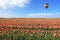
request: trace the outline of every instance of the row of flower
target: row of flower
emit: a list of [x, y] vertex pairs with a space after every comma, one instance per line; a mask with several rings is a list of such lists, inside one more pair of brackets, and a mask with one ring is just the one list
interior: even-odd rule
[[57, 30], [58, 28], [53, 29], [55, 28], [42, 28], [44, 27], [40, 28], [25, 28], [19, 27], [21, 28], [17, 27], [9, 27], [11, 26], [7, 27], [1, 26], [0, 29], [0, 39], [3, 40], [60, 40], [60, 30]]
[[28, 32], [29, 31], [23, 31], [25, 30], [20, 31], [18, 30], [14, 31], [14, 32], [10, 30], [9, 32], [5, 34], [2, 32], [0, 35], [0, 40], [60, 40], [60, 33], [58, 31], [57, 33], [51, 32], [41, 32], [35, 31], [35, 32], [32, 30]]

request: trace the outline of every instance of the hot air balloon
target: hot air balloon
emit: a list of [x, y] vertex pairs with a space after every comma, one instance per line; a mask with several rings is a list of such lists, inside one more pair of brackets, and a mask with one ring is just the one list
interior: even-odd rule
[[45, 5], [44, 3], [44, 7], [47, 9], [49, 5], [47, 2]]

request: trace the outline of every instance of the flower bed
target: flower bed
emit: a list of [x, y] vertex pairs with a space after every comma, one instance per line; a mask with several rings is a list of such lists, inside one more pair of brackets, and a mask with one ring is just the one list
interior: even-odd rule
[[60, 40], [60, 31], [59, 33], [60, 29], [56, 28], [23, 28], [19, 27], [21, 28], [13, 27], [1, 27], [0, 30], [0, 40]]

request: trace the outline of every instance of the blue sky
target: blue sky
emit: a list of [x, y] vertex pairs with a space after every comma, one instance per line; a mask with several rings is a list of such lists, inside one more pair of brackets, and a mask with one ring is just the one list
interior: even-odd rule
[[[18, 18], [60, 18], [60, 7], [59, 3], [60, 5], [60, 0], [0, 0], [0, 18], [15, 18], [13, 17]], [[48, 9], [46, 11], [46, 7], [45, 9], [44, 5], [46, 3], [50, 4], [49, 5]]]

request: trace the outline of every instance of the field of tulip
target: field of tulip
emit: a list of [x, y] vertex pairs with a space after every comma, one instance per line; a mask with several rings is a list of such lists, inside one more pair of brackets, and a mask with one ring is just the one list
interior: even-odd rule
[[20, 28], [14, 27], [8, 27], [0, 26], [0, 40], [60, 40], [60, 29], [58, 28], [42, 28], [44, 27], [40, 28], [24, 28], [18, 27]]
[[54, 19], [50, 20], [52, 19], [32, 19], [34, 20], [30, 19], [8, 19], [10, 20], [6, 19], [0, 19], [0, 40], [60, 40], [60, 20], [59, 22], [60, 19], [57, 19], [57, 21]]

